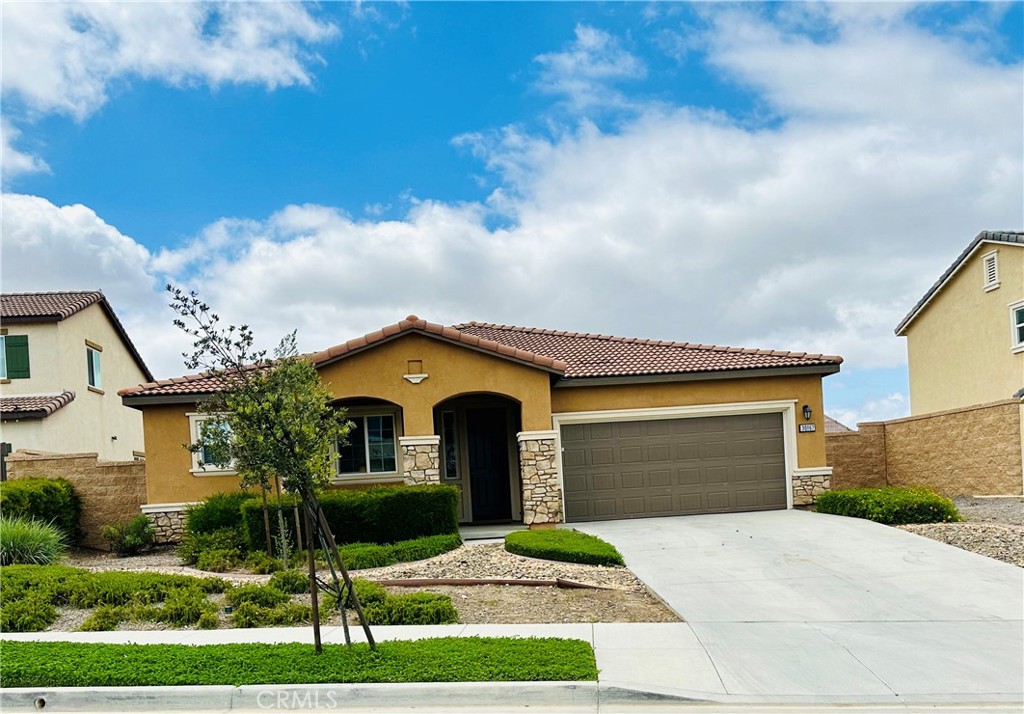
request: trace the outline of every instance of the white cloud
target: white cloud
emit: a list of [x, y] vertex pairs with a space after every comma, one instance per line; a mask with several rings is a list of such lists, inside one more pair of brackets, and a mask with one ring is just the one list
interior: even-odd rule
[[535, 59], [542, 69], [535, 86], [541, 91], [562, 97], [572, 111], [583, 111], [600, 107], [621, 106], [629, 103], [624, 96], [615, 86], [619, 82], [644, 78], [648, 72], [645, 63], [622, 47], [620, 41], [608, 32], [585, 25], [577, 25], [575, 29], [575, 39], [560, 52], [539, 54]]
[[2, 54], [3, 64], [2, 83], [5, 100], [17, 98], [29, 113], [60, 113], [83, 119], [105, 103], [112, 85], [129, 78], [156, 79], [178, 86], [202, 82], [213, 87], [230, 83], [259, 84], [271, 88], [312, 82], [308, 66], [319, 59], [305, 45], [324, 41], [338, 34], [335, 25], [313, 17], [304, 5], [289, 3], [25, 3], [5, 4]]
[[[710, 25], [710, 59], [735, 81], [754, 84], [787, 119], [770, 128], [751, 129], [720, 114], [649, 106], [611, 133], [586, 122], [546, 137], [515, 128], [461, 138], [500, 179], [488, 202], [459, 204], [416, 199], [402, 220], [358, 220], [331, 206], [293, 205], [270, 216], [223, 219], [198, 232], [193, 241], [150, 257], [137, 254], [118, 272], [92, 267], [98, 244], [81, 253], [78, 232], [131, 256], [124, 237], [95, 217], [78, 207], [35, 206], [59, 231], [21, 230], [28, 241], [41, 232], [54, 238], [8, 261], [9, 233], [4, 230], [4, 274], [28, 283], [55, 254], [69, 264], [55, 271], [73, 287], [74, 276], [136, 281], [141, 288], [123, 293], [126, 306], [151, 300], [156, 273], [199, 289], [228, 321], [251, 323], [267, 345], [297, 327], [303, 349], [318, 349], [396, 321], [411, 312], [440, 323], [474, 319], [649, 337], [840, 353], [857, 369], [903, 364], [905, 346], [892, 327], [980, 228], [1019, 226], [1024, 154], [1019, 112], [997, 108], [1022, 105], [1020, 82], [1014, 95], [1006, 76], [1019, 71], [977, 56], [973, 47], [937, 40], [896, 14], [885, 20], [848, 22], [841, 17], [835, 39], [806, 44], [794, 33], [799, 17], [780, 30], [751, 12], [738, 17], [731, 12]], [[159, 309], [136, 308], [150, 317], [152, 345], [174, 330]], [[851, 420], [892, 416], [897, 399], [858, 409]], [[173, 374], [177, 350], [151, 349], [157, 371]], [[967, 87], [983, 111], [966, 110], [950, 87]], [[865, 99], [861, 105], [829, 87], [828, 76]], [[748, 51], [729, 37], [734, 28], [758, 46]], [[938, 75], [919, 61], [922, 52], [944, 68]], [[18, 230], [28, 209], [3, 218]], [[804, 63], [812, 62], [823, 76], [809, 79]], [[856, 56], [869, 47], [885, 62]], [[885, 69], [876, 97], [868, 89]]]
[[21, 133], [17, 128], [10, 124], [6, 117], [0, 117], [0, 168], [2, 168], [2, 176], [0, 180], [4, 185], [11, 179], [19, 175], [31, 173], [49, 173], [50, 169], [46, 162], [35, 156], [17, 149], [13, 145]]
[[829, 410], [829, 415], [841, 423], [856, 430], [858, 424], [863, 422], [884, 421], [908, 416], [910, 411], [909, 397], [899, 392], [894, 392], [877, 399], [868, 401], [859, 407], [851, 409], [839, 409]]

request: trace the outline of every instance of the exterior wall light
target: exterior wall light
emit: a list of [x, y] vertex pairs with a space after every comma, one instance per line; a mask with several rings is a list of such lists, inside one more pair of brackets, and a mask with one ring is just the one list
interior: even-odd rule
[[810, 421], [812, 416], [812, 410], [810, 406], [805, 404], [802, 408], [802, 413], [805, 421]]

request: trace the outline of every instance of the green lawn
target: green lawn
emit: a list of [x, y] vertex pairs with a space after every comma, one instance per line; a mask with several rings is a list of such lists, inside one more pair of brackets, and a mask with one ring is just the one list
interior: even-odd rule
[[505, 538], [505, 549], [511, 553], [541, 559], [586, 564], [610, 566], [624, 566], [623, 557], [614, 546], [598, 537], [567, 529], [541, 530], [519, 531], [508, 534]]
[[593, 648], [585, 641], [548, 638], [524, 639], [496, 638], [440, 638], [379, 643], [375, 653], [365, 645], [328, 645], [318, 657], [309, 644], [141, 645], [4, 641], [0, 647], [0, 681], [3, 687], [165, 686], [334, 683], [470, 682], [474, 681], [596, 681], [597, 671]]

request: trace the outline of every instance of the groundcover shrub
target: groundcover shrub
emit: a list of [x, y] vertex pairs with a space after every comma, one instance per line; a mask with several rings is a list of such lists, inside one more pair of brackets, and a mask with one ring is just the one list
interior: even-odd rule
[[272, 576], [267, 584], [289, 594], [300, 594], [309, 592], [309, 584], [310, 584], [308, 572], [295, 569], [276, 571]]
[[582, 640], [543, 638], [443, 638], [379, 643], [375, 652], [366, 645], [324, 645], [322, 655], [316, 655], [309, 644], [146, 645], [119, 645], [59, 642], [5, 642], [0, 674], [3, 687], [160, 686], [338, 683], [365, 683], [505, 681], [596, 681], [597, 671], [592, 645]]
[[177, 556], [184, 565], [197, 565], [201, 556], [205, 553], [211, 551], [231, 551], [237, 561], [241, 561], [245, 556], [244, 538], [240, 530], [235, 528], [221, 528], [208, 533], [194, 533], [186, 532], [177, 550]]
[[65, 536], [56, 526], [36, 520], [5, 516], [0, 516], [0, 567], [18, 564], [46, 565], [54, 562], [66, 551]]
[[513, 554], [542, 559], [596, 565], [621, 566], [625, 564], [621, 555], [613, 545], [599, 538], [575, 531], [559, 529], [551, 530], [519, 531], [508, 534], [505, 539], [505, 549]]
[[139, 515], [125, 522], [109, 525], [102, 529], [101, 535], [110, 545], [113, 552], [122, 557], [136, 555], [153, 545], [155, 534], [155, 528], [147, 516]]
[[25, 519], [32, 519], [53, 524], [63, 532], [68, 543], [75, 543], [82, 536], [79, 525], [81, 514], [81, 502], [70, 482], [65, 479], [29, 478], [0, 482], [0, 510], [6, 517]]
[[[458, 488], [445, 485], [375, 487], [358, 491], [335, 490], [322, 493], [320, 502], [338, 545], [354, 543], [393, 544], [401, 541], [436, 535], [458, 533], [457, 499]], [[247, 500], [240, 505], [247, 545], [252, 549], [266, 548], [262, 505], [259, 501]], [[294, 498], [284, 498], [283, 515], [289, 537], [294, 533]], [[268, 504], [272, 532], [276, 535], [278, 527], [277, 502]]]
[[818, 512], [866, 519], [890, 525], [962, 521], [962, 517], [951, 500], [922, 487], [884, 487], [886, 488], [839, 490], [828, 491], [818, 496], [814, 508]]
[[449, 596], [443, 594], [424, 592], [396, 595], [387, 595], [382, 601], [372, 601], [362, 607], [369, 625], [429, 625], [458, 623], [458, 615]]

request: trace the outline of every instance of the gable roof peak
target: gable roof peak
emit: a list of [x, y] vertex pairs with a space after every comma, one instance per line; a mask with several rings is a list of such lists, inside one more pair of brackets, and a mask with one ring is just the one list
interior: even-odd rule
[[982, 243], [996, 243], [1008, 245], [1018, 245], [1024, 248], [1024, 231], [1002, 230], [984, 230], [979, 232], [933, 285], [926, 292], [895, 328], [895, 334], [902, 337], [910, 324], [925, 307], [930, 303], [932, 299], [957, 272], [959, 269]]

